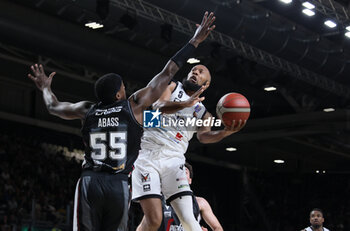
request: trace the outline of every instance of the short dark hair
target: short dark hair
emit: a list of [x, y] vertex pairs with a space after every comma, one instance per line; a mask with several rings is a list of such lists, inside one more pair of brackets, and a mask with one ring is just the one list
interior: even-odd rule
[[310, 212], [310, 216], [313, 211], [317, 211], [321, 213], [322, 215], [322, 217], [324, 217], [323, 212], [321, 209], [317, 208], [313, 208]]
[[185, 164], [185, 166], [189, 171], [191, 180], [193, 177], [193, 170], [192, 165], [190, 165], [187, 161]]
[[115, 97], [118, 91], [119, 91], [122, 84], [122, 77], [117, 74], [113, 73], [109, 73], [109, 74], [104, 75], [98, 79], [95, 83], [95, 95], [98, 100], [104, 104], [110, 104], [116, 101], [116, 97]]

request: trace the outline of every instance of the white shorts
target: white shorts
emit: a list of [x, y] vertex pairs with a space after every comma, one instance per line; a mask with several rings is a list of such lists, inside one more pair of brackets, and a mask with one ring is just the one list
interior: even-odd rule
[[159, 150], [155, 151], [145, 150], [141, 150], [138, 158], [134, 164], [134, 169], [132, 173], [132, 200], [137, 201], [148, 198], [161, 198], [163, 194], [168, 203], [169, 202], [181, 196], [188, 195], [193, 195], [186, 176], [185, 161], [185, 157], [180, 158], [178, 157], [169, 158], [169, 157], [164, 158]]

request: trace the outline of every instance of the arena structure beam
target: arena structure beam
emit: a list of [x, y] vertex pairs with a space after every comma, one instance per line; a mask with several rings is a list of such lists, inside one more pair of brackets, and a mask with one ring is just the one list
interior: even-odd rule
[[[290, 75], [311, 85], [325, 90], [341, 97], [350, 98], [350, 88], [309, 70], [257, 48], [226, 35], [217, 31], [213, 31], [210, 35], [209, 40], [217, 42], [225, 47], [233, 50], [240, 55], [248, 59], [273, 69], [282, 70]], [[173, 26], [173, 29], [188, 35], [192, 35], [196, 27], [196, 23], [188, 19], [156, 6], [141, 0], [111, 0], [111, 4], [124, 10], [133, 9], [138, 16], [156, 22], [163, 23], [167, 23]]]
[[[307, 0], [314, 5], [315, 5], [315, 10], [316, 10], [322, 14], [330, 18], [337, 19], [337, 22], [343, 24], [347, 23], [349, 20], [349, 14], [348, 9], [347, 9], [339, 3], [333, 0]], [[305, 1], [300, 1], [303, 2]]]

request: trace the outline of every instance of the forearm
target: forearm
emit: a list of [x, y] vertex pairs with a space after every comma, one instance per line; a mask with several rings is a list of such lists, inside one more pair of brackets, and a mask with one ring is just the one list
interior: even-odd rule
[[198, 137], [199, 141], [202, 143], [215, 143], [220, 141], [224, 138], [232, 134], [234, 132], [230, 131], [223, 130], [219, 130], [217, 131], [210, 131], [202, 132]]
[[44, 88], [42, 92], [43, 92], [43, 97], [45, 104], [47, 108], [50, 113], [52, 112], [52, 108], [58, 105], [59, 102], [57, 98], [54, 94], [50, 88]]
[[184, 102], [180, 102], [166, 101], [162, 101], [160, 102], [156, 102], [153, 107], [156, 109], [158, 108], [161, 112], [168, 114], [172, 114], [178, 112], [176, 111], [182, 110], [182, 109], [187, 107], [186, 103]]
[[213, 231], [223, 231], [223, 228], [220, 226], [218, 227], [213, 228]]

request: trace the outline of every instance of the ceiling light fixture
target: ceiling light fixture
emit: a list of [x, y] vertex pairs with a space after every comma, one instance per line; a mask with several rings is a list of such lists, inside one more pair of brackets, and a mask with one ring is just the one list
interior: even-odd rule
[[315, 15], [315, 12], [309, 9], [303, 9], [302, 12], [308, 16], [310, 16], [310, 17]]
[[95, 29], [102, 28], [103, 26], [104, 25], [99, 23], [93, 22], [89, 22], [91, 23], [86, 23], [85, 26], [90, 28]]
[[293, 0], [278, 0], [286, 4], [290, 4], [292, 1]]
[[334, 21], [330, 20], [328, 20], [324, 22], [325, 25], [331, 28], [333, 28], [337, 26], [337, 25]]
[[195, 58], [189, 58], [187, 61], [187, 63], [191, 64], [200, 63], [200, 60]]
[[316, 6], [311, 3], [307, 1], [305, 2], [302, 3], [302, 4], [305, 8], [310, 9], [310, 10], [316, 8], [314, 7]]
[[277, 90], [277, 88], [272, 86], [268, 87], [265, 87], [264, 90], [267, 91], [273, 91]]
[[227, 150], [225, 151], [230, 151], [230, 152], [238, 150], [236, 149], [238, 148], [230, 147], [225, 149]]
[[326, 108], [322, 110], [325, 112], [332, 112], [336, 110], [333, 108]]
[[349, 38], [350, 38], [350, 31], [349, 31], [345, 33], [345, 36]]
[[285, 161], [280, 159], [276, 159], [275, 161], [274, 159], [274, 163], [281, 164], [285, 163]]

